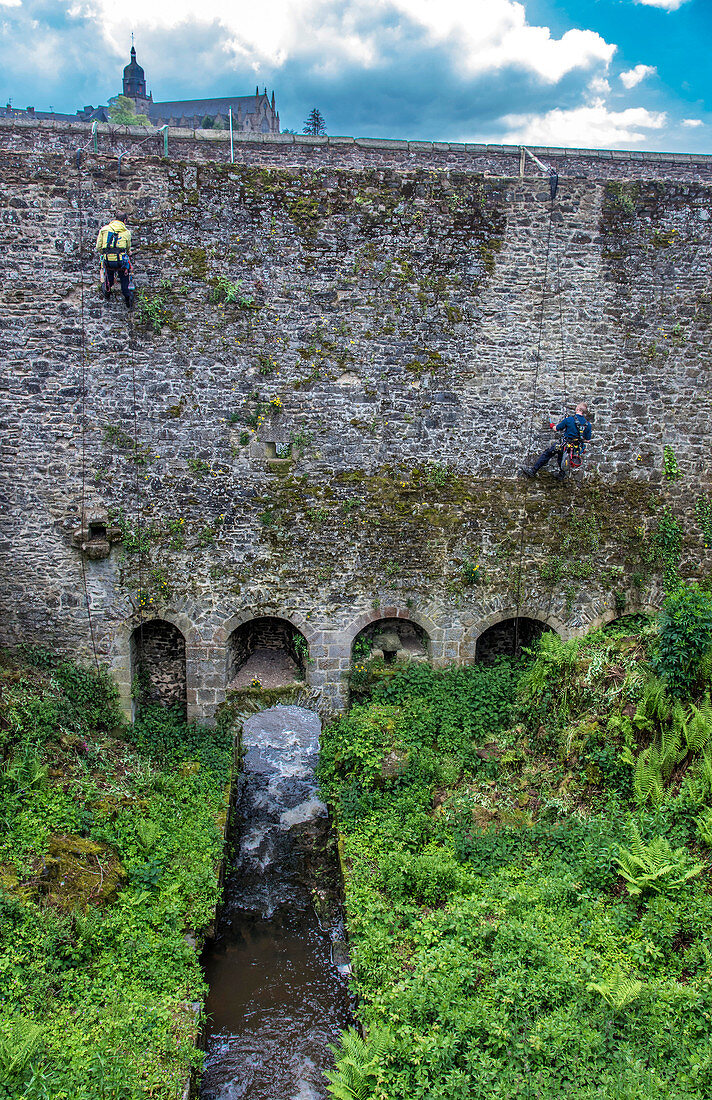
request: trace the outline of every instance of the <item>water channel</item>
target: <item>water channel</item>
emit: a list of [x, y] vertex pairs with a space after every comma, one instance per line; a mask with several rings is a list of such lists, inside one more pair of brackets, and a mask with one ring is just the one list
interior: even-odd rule
[[243, 786], [231, 829], [232, 858], [227, 870], [224, 903], [215, 938], [204, 952], [203, 964], [210, 988], [206, 1009], [209, 1020], [206, 1061], [200, 1100], [325, 1100], [327, 1095], [323, 1071], [334, 1063], [329, 1047], [350, 1022], [350, 1006], [346, 986], [342, 918], [336, 899], [338, 876], [334, 839], [324, 804], [318, 798], [315, 776], [321, 723], [314, 713], [295, 706], [277, 706], [252, 717], [244, 724], [243, 739], [245, 750]]

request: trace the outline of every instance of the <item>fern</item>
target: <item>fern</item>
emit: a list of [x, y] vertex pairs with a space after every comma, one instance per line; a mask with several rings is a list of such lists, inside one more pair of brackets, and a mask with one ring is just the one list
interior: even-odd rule
[[707, 809], [705, 813], [696, 819], [697, 831], [697, 835], [701, 842], [712, 849], [712, 809]]
[[643, 988], [642, 981], [626, 978], [619, 965], [609, 978], [599, 983], [588, 983], [586, 988], [591, 991], [597, 992], [616, 1013], [620, 1012], [638, 999]]
[[684, 732], [688, 750], [697, 753], [704, 749], [712, 736], [712, 703], [708, 692], [698, 707], [691, 705], [688, 719], [685, 725]]
[[686, 783], [687, 791], [693, 800], [701, 804], [707, 802], [712, 794], [712, 751], [709, 747], [701, 756], [696, 759], [689, 773]]
[[639, 805], [643, 806], [649, 801], [655, 806], [662, 801], [664, 791], [663, 783], [661, 755], [654, 746], [650, 746], [640, 753], [636, 761], [633, 782], [635, 798]]
[[712, 645], [706, 651], [701, 660], [700, 665], [700, 679], [704, 682], [708, 682], [712, 681]]
[[619, 846], [619, 857], [616, 861], [626, 882], [629, 895], [633, 897], [639, 897], [646, 893], [667, 893], [679, 891], [692, 878], [699, 874], [705, 867], [705, 863], [694, 863], [685, 847], [673, 849], [665, 837], [657, 836], [646, 846], [637, 829], [633, 825], [630, 850]]
[[580, 644], [579, 639], [572, 639], [565, 643], [555, 632], [547, 632], [541, 636], [536, 658], [522, 677], [519, 690], [520, 697], [529, 702], [538, 704], [550, 697], [555, 700], [556, 710], [560, 718], [565, 719], [571, 712], [574, 692], [578, 690], [575, 680]]
[[42, 1029], [32, 1021], [23, 1017], [18, 1017], [13, 1020], [4, 1021], [0, 1033], [0, 1081], [6, 1082], [14, 1076], [23, 1073], [28, 1067], [33, 1057], [39, 1052], [42, 1036]]
[[136, 825], [136, 835], [142, 847], [147, 851], [153, 848], [160, 834], [160, 829], [158, 825], [150, 819], [140, 819]]
[[341, 1036], [341, 1049], [335, 1047], [331, 1048], [337, 1056], [337, 1065], [335, 1071], [327, 1071], [326, 1076], [329, 1081], [328, 1092], [338, 1100], [370, 1100], [378, 1075], [378, 1068], [389, 1044], [389, 1036], [387, 1032], [373, 1032], [368, 1043], [362, 1039], [355, 1029], [350, 1029]]
[[663, 779], [668, 780], [675, 766], [683, 759], [685, 752], [680, 752], [682, 737], [681, 731], [684, 724], [684, 710], [680, 704], [676, 703], [669, 720], [662, 723], [660, 733], [660, 752], [659, 756], [660, 768]]
[[654, 724], [661, 724], [667, 721], [672, 711], [672, 701], [666, 690], [665, 682], [656, 677], [651, 677], [645, 687], [634, 717], [634, 723], [641, 728], [650, 728]]

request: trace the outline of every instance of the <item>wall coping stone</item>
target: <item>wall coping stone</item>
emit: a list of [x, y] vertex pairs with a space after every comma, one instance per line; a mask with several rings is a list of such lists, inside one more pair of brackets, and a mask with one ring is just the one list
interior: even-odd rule
[[408, 151], [408, 142], [397, 139], [390, 139], [374, 138], [358, 137], [354, 140], [359, 147], [381, 149], [391, 149]]
[[[233, 134], [234, 144], [325, 147], [354, 146], [366, 149], [411, 152], [450, 152], [501, 157], [519, 156], [522, 146], [435, 141], [435, 142], [365, 137], [276, 134], [258, 134], [241, 132]], [[563, 159], [614, 160], [656, 163], [698, 164], [707, 167], [712, 166], [712, 154], [639, 150], [621, 150], [528, 146], [529, 151], [540, 157]], [[92, 124], [86, 121], [16, 118], [0, 118], [0, 131], [33, 131], [53, 133], [72, 133], [92, 138]], [[168, 127], [168, 139], [223, 144], [230, 141], [229, 131]], [[119, 126], [109, 123], [98, 123], [97, 135], [146, 139], [154, 136], [159, 143], [163, 132], [142, 127]]]

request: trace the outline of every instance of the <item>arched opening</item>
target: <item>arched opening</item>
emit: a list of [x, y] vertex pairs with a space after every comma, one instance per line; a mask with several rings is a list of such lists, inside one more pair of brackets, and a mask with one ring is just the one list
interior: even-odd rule
[[134, 700], [138, 706], [155, 704], [168, 708], [178, 707], [185, 716], [187, 701], [186, 672], [186, 644], [182, 632], [170, 622], [156, 619], [140, 624], [133, 632], [131, 638], [131, 669]]
[[228, 643], [227, 681], [229, 689], [238, 689], [252, 686], [257, 680], [262, 688], [274, 688], [283, 687], [306, 678], [306, 666], [308, 659], [308, 644], [303, 634], [287, 620], [274, 617], [260, 617], [248, 621], [235, 629], [230, 636]]
[[398, 660], [428, 661], [430, 639], [424, 629], [410, 620], [385, 618], [371, 623], [356, 636], [352, 645], [352, 661], [382, 658], [385, 664], [391, 664]]
[[490, 664], [500, 657], [521, 656], [522, 649], [532, 646], [545, 632], [553, 632], [551, 627], [538, 620], [522, 616], [505, 619], [488, 628], [477, 639], [475, 660], [479, 663]]
[[654, 616], [645, 612], [638, 612], [625, 615], [612, 619], [601, 628], [606, 635], [613, 636], [624, 636], [637, 635], [654, 620]]

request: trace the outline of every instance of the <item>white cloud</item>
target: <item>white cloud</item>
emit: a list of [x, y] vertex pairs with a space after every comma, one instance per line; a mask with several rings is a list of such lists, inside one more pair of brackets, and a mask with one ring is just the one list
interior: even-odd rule
[[597, 76], [590, 80], [587, 86], [587, 92], [597, 98], [606, 95], [610, 92], [611, 88], [609, 81], [605, 77]]
[[617, 47], [592, 30], [569, 30], [557, 40], [547, 27], [527, 24], [525, 5], [514, 0], [385, 0], [272, 0], [266, 4], [229, 5], [220, 0], [127, 0], [119, 6], [112, 0], [94, 0], [99, 20], [115, 50], [126, 53], [126, 26], [134, 27], [140, 45], [140, 29], [173, 28], [190, 21], [223, 27], [225, 53], [251, 58], [253, 62], [279, 66], [291, 58], [318, 58], [319, 69], [338, 70], [345, 62], [369, 68], [404, 48], [411, 50], [415, 45], [447, 48], [453, 64], [470, 76], [513, 66], [535, 73], [540, 79], [553, 84], [572, 71], [608, 65]]
[[528, 25], [524, 5], [513, 0], [441, 0], [436, 4], [431, 0], [390, 0], [397, 8], [426, 28], [433, 42], [449, 41], [455, 44], [467, 71], [473, 74], [512, 65], [531, 70], [545, 81], [555, 82], [574, 69], [589, 68], [598, 63], [608, 65], [616, 49], [595, 32], [588, 30], [569, 30], [559, 39], [552, 38], [549, 27]]
[[698, 119], [682, 119], [682, 125], [689, 128], [695, 128], [703, 125], [702, 120]]
[[688, 0], [634, 0], [634, 2], [640, 4], [668, 11], [676, 11]]
[[639, 84], [647, 77], [657, 74], [656, 67], [642, 64], [638, 64], [634, 68], [620, 73], [620, 79], [626, 89], [631, 89]]
[[631, 108], [621, 111], [610, 111], [601, 100], [592, 105], [566, 110], [556, 108], [542, 115], [506, 115], [502, 120], [509, 130], [503, 139], [506, 143], [577, 147], [611, 147], [625, 143], [638, 143], [646, 139], [646, 130], [658, 130], [666, 124], [666, 114], [662, 112], [651, 112], [643, 108]]
[[11, 7], [17, 7], [21, 5], [22, 0], [0, 0], [0, 6]]

